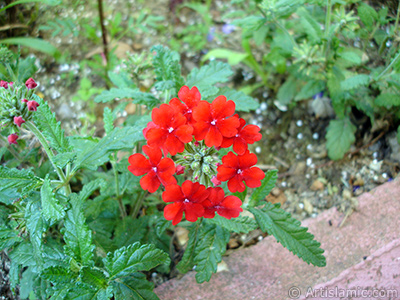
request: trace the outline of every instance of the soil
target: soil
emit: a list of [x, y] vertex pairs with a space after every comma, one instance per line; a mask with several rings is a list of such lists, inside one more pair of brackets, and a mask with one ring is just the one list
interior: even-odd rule
[[[384, 125], [373, 128], [363, 116], [354, 115], [353, 121], [358, 125], [357, 141], [343, 160], [333, 162], [327, 156], [324, 137], [330, 118], [318, 118], [310, 107], [311, 99], [297, 104], [295, 108], [289, 109], [276, 104], [273, 93], [266, 88], [257, 91], [260, 108], [245, 117], [249, 122], [260, 126], [263, 137], [261, 141], [253, 145], [251, 150], [257, 153], [259, 160], [258, 165], [264, 170], [279, 169], [279, 178], [276, 186], [268, 197], [268, 201], [282, 204], [283, 208], [300, 220], [310, 217], [314, 218], [322, 211], [335, 206], [343, 213], [343, 223], [351, 212], [357, 208], [356, 197], [397, 176], [400, 168], [400, 150], [394, 129]], [[81, 68], [78, 62], [101, 50], [101, 46], [88, 43], [82, 47], [82, 41], [71, 35], [50, 37], [48, 33], [44, 36], [62, 51], [74, 53], [62, 63], [58, 63], [37, 53], [39, 70], [35, 78], [40, 83], [39, 90], [55, 112], [66, 132], [73, 132], [81, 127], [88, 111], [101, 119], [102, 110], [97, 110], [90, 106], [88, 102], [71, 100], [79, 88], [79, 82], [84, 77], [91, 79], [95, 87], [104, 87], [105, 83], [88, 68]], [[187, 25], [201, 21], [200, 16], [189, 9], [184, 9], [177, 13], [171, 12], [170, 5], [174, 6], [176, 1], [142, 1], [134, 6], [132, 1], [110, 1], [105, 1], [107, 23], [118, 10], [125, 16], [127, 11], [137, 15], [141, 9], [146, 9], [155, 15], [164, 16], [164, 26], [174, 26], [174, 31], [178, 32]], [[125, 45], [133, 53], [148, 52], [151, 45], [162, 44], [166, 46], [171, 34], [157, 34], [156, 29], [147, 34], [126, 35], [117, 45]], [[47, 9], [37, 20], [37, 25], [44, 24], [54, 16], [69, 17], [75, 20], [84, 17], [94, 17], [97, 12], [94, 4], [87, 10], [83, 4], [74, 9], [61, 11], [56, 8]], [[265, 236], [261, 231], [255, 231], [246, 235], [233, 235], [228, 246], [228, 254], [233, 250], [254, 244]], [[240, 31], [236, 30], [222, 40], [216, 39], [208, 44], [206, 48], [226, 47], [240, 52]], [[202, 53], [193, 52], [183, 45], [183, 73], [187, 74], [193, 67], [197, 67]], [[251, 70], [241, 66], [234, 66], [236, 83], [229, 83], [236, 86], [259, 80]], [[218, 8], [227, 7], [230, 1], [214, 1], [212, 16], [218, 31], [223, 23]], [[2, 267], [0, 271], [0, 290], [8, 285], [7, 278], [7, 261], [2, 253]], [[182, 252], [187, 235], [184, 231], [180, 235], [175, 232], [177, 253]], [[156, 274], [152, 276], [157, 284], [165, 280]], [[1, 299], [14, 299], [5, 291], [6, 298]], [[121, 51], [118, 56], [125, 57], [125, 52]], [[377, 120], [378, 125], [385, 120]]]

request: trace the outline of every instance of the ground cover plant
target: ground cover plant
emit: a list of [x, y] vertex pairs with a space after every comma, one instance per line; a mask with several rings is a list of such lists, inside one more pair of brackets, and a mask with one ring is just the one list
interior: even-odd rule
[[[398, 11], [354, 0], [303, 1], [299, 0], [259, 1], [232, 0], [228, 13], [221, 5], [220, 18], [216, 23], [212, 1], [170, 1], [170, 9], [176, 18], [185, 13], [198, 20], [178, 31], [179, 20], [165, 25], [166, 18], [152, 14], [150, 10], [140, 10], [128, 17], [121, 13], [106, 19], [96, 2], [88, 4], [96, 15], [77, 18], [63, 16], [63, 9], [79, 10], [81, 3], [47, 1], [42, 4], [60, 8], [54, 21], [44, 20], [37, 31], [51, 39], [80, 39], [79, 51], [89, 51], [94, 44], [98, 48], [78, 60], [75, 67], [62, 72], [57, 80], [75, 92], [66, 96], [68, 103], [85, 103], [85, 113], [72, 119], [80, 124], [72, 130], [53, 113], [59, 111], [54, 97], [44, 97], [43, 92], [51, 82], [37, 84], [42, 67], [26, 48], [4, 46], [0, 48], [0, 247], [10, 258], [9, 282], [13, 295], [25, 299], [158, 299], [153, 290], [156, 276], [166, 279], [195, 270], [197, 283], [208, 282], [222, 260], [232, 236], [250, 234], [256, 230], [275, 237], [277, 241], [306, 262], [321, 267], [325, 265], [323, 251], [311, 233], [279, 205], [266, 201], [279, 176], [277, 170], [259, 165], [266, 155], [255, 148], [265, 140], [264, 128], [248, 121], [254, 110], [260, 111], [259, 93], [270, 93], [269, 106], [294, 111], [308, 100], [318, 122], [329, 122], [326, 145], [330, 159], [342, 159], [355, 141], [357, 131], [368, 130], [379, 136], [398, 127], [399, 86]], [[171, 38], [164, 42], [171, 47], [150, 44], [148, 48], [119, 57], [122, 40], [155, 34]], [[72, 65], [72, 53], [59, 47], [46, 52], [64, 65]], [[33, 41], [28, 39], [3, 42], [43, 49], [42, 39]], [[177, 227], [185, 228], [188, 235], [185, 245], [176, 250]], [[11, 28], [3, 34], [27, 34], [28, 28]], [[26, 8], [39, 10], [40, 0]], [[19, 19], [26, 17], [23, 8], [18, 8]], [[251, 75], [238, 83], [238, 74]], [[227, 43], [231, 37], [239, 39], [237, 43]], [[10, 7], [0, 12], [11, 16]], [[187, 64], [190, 57], [196, 64]], [[333, 186], [328, 193], [335, 193]]]

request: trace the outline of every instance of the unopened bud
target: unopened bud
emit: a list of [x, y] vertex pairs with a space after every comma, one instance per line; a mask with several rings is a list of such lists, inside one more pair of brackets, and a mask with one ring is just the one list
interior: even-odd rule
[[177, 165], [176, 170], [176, 175], [179, 175], [184, 173], [185, 167], [181, 165]]
[[25, 83], [26, 87], [29, 89], [33, 89], [37, 87], [37, 83], [31, 78], [29, 78]]
[[27, 104], [28, 110], [31, 111], [37, 111], [37, 108], [39, 105], [36, 101], [32, 100], [33, 101], [28, 101]]
[[20, 116], [16, 117], [14, 117], [14, 124], [18, 126], [19, 127], [21, 127], [22, 124], [25, 123], [25, 120]]
[[14, 134], [10, 134], [8, 137], [8, 141], [10, 145], [12, 144], [16, 144], [17, 146], [17, 142], [16, 142], [19, 137], [17, 134], [13, 133]]

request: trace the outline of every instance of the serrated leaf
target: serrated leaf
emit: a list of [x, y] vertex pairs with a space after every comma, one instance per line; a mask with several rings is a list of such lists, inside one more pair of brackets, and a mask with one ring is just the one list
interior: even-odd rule
[[50, 296], [49, 300], [64, 300], [66, 297], [68, 293], [74, 286], [72, 285], [62, 284], [64, 285], [56, 285], [52, 287], [49, 290]]
[[58, 201], [55, 196], [50, 185], [50, 181], [48, 176], [47, 176], [44, 181], [43, 186], [42, 184], [41, 191], [42, 215], [47, 221], [51, 221], [55, 222], [61, 219], [65, 216], [64, 207], [58, 203]]
[[95, 247], [92, 243], [92, 233], [86, 224], [81, 202], [79, 197], [75, 194], [71, 194], [70, 198], [71, 208], [67, 213], [64, 225], [65, 227], [63, 232], [64, 234], [64, 239], [66, 244], [65, 248], [65, 252], [79, 262], [84, 266], [92, 264], [93, 252]]
[[63, 283], [63, 284], [71, 282], [71, 281], [77, 277], [76, 273], [72, 273], [69, 269], [62, 267], [58, 266], [56, 267], [52, 266], [48, 268], [43, 270], [40, 275], [41, 275], [41, 277], [55, 284]]
[[302, 87], [299, 93], [295, 96], [294, 100], [297, 101], [303, 100], [310, 99], [315, 95], [319, 93], [325, 89], [325, 82], [320, 80], [310, 80]]
[[264, 207], [261, 209], [251, 208], [250, 210], [254, 215], [262, 231], [274, 236], [283, 246], [303, 260], [316, 266], [322, 267], [326, 265], [326, 258], [321, 254], [325, 251], [320, 248], [320, 243], [316, 241], [311, 233], [307, 232], [308, 228], [301, 227], [301, 222], [291, 217], [291, 215], [280, 208], [280, 204], [274, 204], [266, 202]]
[[235, 65], [239, 63], [248, 57], [249, 54], [230, 50], [231, 49], [218, 48], [210, 50], [206, 55], [205, 55], [201, 58], [202, 62], [206, 61], [210, 59], [217, 59], [215, 58], [222, 59], [227, 59], [228, 63], [231, 65]]
[[198, 240], [198, 234], [200, 226], [200, 222], [194, 222], [196, 223], [192, 224], [189, 230], [188, 240], [184, 254], [180, 261], [176, 266], [177, 270], [182, 273], [186, 273], [192, 269], [194, 265], [195, 248]]
[[240, 91], [238, 91], [228, 88], [223, 88], [217, 93], [220, 95], [224, 95], [229, 100], [231, 100], [235, 102], [236, 107], [235, 111], [243, 111], [248, 112], [256, 109], [260, 106], [259, 105], [258, 101], [254, 98], [251, 97]]
[[49, 142], [51, 147], [55, 149], [58, 153], [70, 152], [72, 149], [69, 144], [69, 140], [65, 137], [63, 128], [61, 130], [61, 122], [57, 122], [54, 112], [53, 114], [46, 101], [40, 101], [40, 105], [34, 115], [34, 119], [36, 124], [38, 128]]
[[362, 58], [358, 53], [351, 51], [346, 51], [342, 53], [341, 54], [341, 58], [350, 62], [354, 65], [360, 65], [362, 62]]
[[170, 260], [167, 254], [163, 251], [150, 244], [141, 245], [137, 242], [127, 247], [123, 247], [117, 250], [113, 253], [108, 253], [107, 257], [103, 259], [104, 265], [110, 275], [111, 279], [128, 275], [129, 273], [133, 273], [139, 271], [147, 271], [161, 264], [168, 263]]
[[99, 297], [100, 290], [91, 288], [88, 285], [80, 284], [79, 285], [75, 284], [74, 288], [70, 290], [66, 297], [66, 299], [71, 300], [104, 300], [100, 298]]
[[346, 79], [342, 82], [341, 83], [341, 89], [345, 91], [351, 90], [357, 88], [361, 86], [366, 86], [369, 84], [370, 78], [368, 75], [363, 74], [359, 74], [354, 76], [353, 76]]
[[361, 20], [368, 29], [372, 29], [373, 26], [375, 21], [378, 19], [378, 15], [374, 8], [373, 8], [367, 4], [362, 2], [358, 7], [358, 16], [359, 16]]
[[104, 127], [106, 134], [109, 134], [114, 128], [114, 117], [112, 112], [110, 108], [105, 106], [103, 116]]
[[155, 52], [152, 62], [154, 67], [154, 71], [156, 75], [157, 84], [156, 85], [158, 90], [163, 91], [175, 87], [176, 92], [184, 85], [184, 81], [181, 75], [181, 71], [180, 58], [179, 53], [172, 51], [168, 48], [160, 45], [156, 45], [151, 48], [150, 51]]
[[355, 141], [355, 136], [356, 128], [351, 122], [348, 118], [340, 120], [331, 120], [327, 129], [326, 139], [327, 139], [326, 147], [327, 147], [329, 157], [333, 160], [337, 160], [341, 159], [350, 148], [350, 147]]
[[186, 85], [190, 87], [196, 86], [199, 90], [202, 96], [202, 99], [206, 99], [211, 96], [217, 94], [218, 89], [212, 85], [219, 83], [227, 82], [230, 76], [234, 74], [229, 64], [218, 61], [213, 61], [206, 65], [205, 65], [199, 69], [194, 68], [187, 77]]
[[207, 219], [206, 223], [211, 223], [222, 227], [230, 231], [238, 233], [247, 233], [258, 228], [257, 224], [255, 220], [250, 218], [247, 216], [240, 216], [236, 218], [227, 219], [218, 215], [215, 216], [215, 217], [211, 219]]
[[390, 108], [394, 106], [400, 106], [400, 95], [385, 93], [383, 93], [376, 97], [374, 104], [378, 106], [383, 106], [387, 108]]
[[158, 296], [153, 292], [154, 284], [147, 281], [145, 275], [140, 273], [134, 273], [127, 276], [113, 280], [110, 284], [112, 285], [113, 289], [113, 294], [116, 300], [124, 300], [128, 299], [137, 300], [159, 300]]
[[16, 229], [11, 229], [3, 225], [4, 226], [0, 226], [0, 251], [2, 251], [5, 249], [13, 247], [14, 245], [19, 243], [23, 241], [23, 240], [19, 235], [19, 231], [15, 230]]
[[34, 250], [32, 244], [29, 242], [23, 242], [17, 246], [8, 254], [10, 259], [10, 260], [19, 265], [21, 265], [25, 267], [28, 266], [35, 266], [36, 264], [35, 260], [33, 256]]
[[10, 204], [17, 198], [28, 193], [35, 188], [40, 184], [40, 180], [29, 170], [24, 169], [20, 170], [16, 169], [11, 169], [4, 167], [0, 166], [0, 201], [6, 204]]
[[104, 180], [100, 178], [98, 178], [98, 179], [90, 181], [90, 182], [84, 185], [79, 194], [80, 201], [83, 203], [84, 202], [91, 196], [94, 191], [98, 189], [105, 184]]
[[83, 151], [79, 153], [73, 171], [75, 171], [81, 168], [86, 168], [92, 170], [97, 170], [97, 167], [109, 161], [109, 153], [124, 149], [132, 150], [137, 142], [144, 139], [142, 132], [150, 118], [148, 116], [144, 116], [139, 121], [135, 123], [135, 126], [129, 126], [122, 128], [116, 128], [107, 135], [101, 139], [98, 143], [94, 143], [90, 146], [83, 149]]
[[82, 282], [90, 286], [95, 289], [102, 289], [107, 287], [107, 281], [106, 277], [104, 273], [98, 269], [94, 269], [93, 267], [82, 267], [80, 271], [80, 277]]
[[55, 156], [53, 158], [53, 163], [57, 166], [61, 168], [64, 168], [68, 163], [72, 163], [75, 159], [77, 154], [74, 152], [66, 152], [64, 153], [59, 153]]
[[112, 88], [109, 90], [103, 91], [101, 94], [95, 97], [94, 101], [98, 103], [106, 103], [112, 101], [117, 98], [122, 99], [133, 99], [132, 103], [146, 105], [150, 108], [155, 107], [160, 101], [152, 95], [148, 93], [141, 92], [137, 89], [127, 88]]
[[34, 249], [33, 254], [37, 266], [40, 270], [44, 262], [42, 254], [42, 247], [43, 241], [42, 234], [47, 230], [48, 225], [45, 221], [42, 216], [40, 202], [38, 201], [32, 201], [28, 203], [25, 214], [26, 226], [29, 232], [30, 240]]
[[195, 270], [196, 272], [196, 281], [199, 283], [210, 280], [212, 273], [216, 273], [218, 263], [222, 261], [222, 256], [226, 250], [226, 244], [228, 243], [230, 236], [229, 231], [219, 226], [210, 224], [206, 224], [201, 227], [199, 232], [198, 241], [196, 245], [195, 252], [194, 262], [196, 266]]
[[297, 10], [297, 13], [300, 17], [300, 21], [305, 31], [309, 38], [312, 43], [319, 43], [322, 37], [322, 31], [320, 25], [315, 19], [314, 17], [310, 15], [310, 14], [305, 7], [302, 7]]
[[276, 181], [278, 177], [277, 172], [278, 174], [278, 170], [268, 170], [265, 175], [265, 178], [261, 181], [261, 186], [253, 190], [248, 206], [250, 207], [254, 207], [259, 205], [260, 201], [263, 201], [265, 198], [275, 186]]

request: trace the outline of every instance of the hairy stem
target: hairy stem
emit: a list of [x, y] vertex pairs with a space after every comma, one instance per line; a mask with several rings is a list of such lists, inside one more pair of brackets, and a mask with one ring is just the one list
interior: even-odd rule
[[38, 139], [47, 155], [50, 161], [58, 175], [60, 180], [64, 183], [65, 191], [66, 195], [68, 195], [72, 192], [70, 186], [62, 169], [55, 165], [53, 161], [54, 157], [54, 155], [48, 144], [48, 143], [43, 135], [33, 122], [29, 121], [28, 121], [24, 123], [32, 133], [36, 134], [35, 135]]
[[121, 214], [122, 219], [126, 217], [127, 215], [127, 213], [121, 197], [119, 190], [119, 178], [117, 168], [116, 170], [117, 153], [114, 153], [114, 158], [111, 162], [113, 169], [114, 173], [115, 185], [115, 191], [119, 207]]
[[382, 72], [376, 79], [376, 81], [379, 81], [381, 77], [385, 75], [391, 68], [396, 62], [400, 57], [400, 50], [395, 57], [387, 67]]

